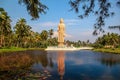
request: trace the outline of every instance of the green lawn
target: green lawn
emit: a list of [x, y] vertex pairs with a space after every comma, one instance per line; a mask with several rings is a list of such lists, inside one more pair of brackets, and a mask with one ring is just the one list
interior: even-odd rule
[[30, 50], [44, 50], [46, 48], [22, 48], [13, 47], [9, 48], [4, 48], [0, 49], [0, 53], [9, 52], [21, 51]]
[[2, 48], [1, 50], [0, 48], [0, 53], [6, 52], [10, 52], [19, 51], [24, 51], [28, 49], [22, 48]]
[[108, 49], [102, 48], [98, 48], [100, 49], [95, 49], [92, 51], [102, 52], [113, 53], [120, 54], [120, 48]]

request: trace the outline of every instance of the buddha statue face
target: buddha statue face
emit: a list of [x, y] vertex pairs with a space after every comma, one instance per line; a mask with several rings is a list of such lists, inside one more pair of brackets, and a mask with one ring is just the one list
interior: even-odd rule
[[64, 21], [62, 17], [60, 20], [60, 23], [64, 23]]

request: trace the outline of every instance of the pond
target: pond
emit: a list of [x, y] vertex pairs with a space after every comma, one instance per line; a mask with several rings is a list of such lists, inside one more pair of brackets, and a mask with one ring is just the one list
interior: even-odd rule
[[103, 53], [99, 52], [95, 52], [88, 50], [70, 51], [43, 51], [35, 50], [33, 51], [15, 52], [11, 54], [11, 53], [0, 55], [0, 80], [120, 80], [120, 56], [119, 54]]

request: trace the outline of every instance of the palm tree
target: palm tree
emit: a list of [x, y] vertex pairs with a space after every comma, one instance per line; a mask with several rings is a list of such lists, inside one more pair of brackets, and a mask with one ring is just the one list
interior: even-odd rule
[[48, 31], [44, 30], [43, 30], [40, 35], [40, 36], [42, 40], [41, 42], [41, 46], [42, 48], [46, 48], [48, 45]]
[[22, 45], [19, 47], [23, 47], [24, 44], [26, 44], [26, 38], [30, 35], [30, 31], [31, 27], [28, 25], [27, 24], [25, 19], [24, 18], [20, 18], [16, 24], [14, 28], [16, 36], [17, 36], [17, 43], [18, 41], [17, 46], [20, 45]]
[[50, 29], [49, 32], [49, 36], [51, 40], [53, 33], [53, 29]]
[[19, 0], [20, 5], [22, 3], [24, 3], [25, 4], [28, 12], [32, 17], [32, 19], [36, 19], [40, 17], [39, 14], [40, 12], [40, 14], [44, 13], [45, 15], [46, 11], [44, 10], [48, 9], [47, 6], [41, 3], [40, 0]]
[[41, 33], [41, 39], [44, 41], [48, 39], [48, 32], [45, 30], [44, 29]]
[[1, 41], [0, 46], [4, 45], [5, 47], [5, 36], [11, 35], [9, 34], [12, 32], [11, 27], [10, 21], [11, 22], [10, 18], [7, 14], [7, 12], [4, 12], [6, 11], [2, 8], [0, 8], [0, 29]]
[[119, 46], [119, 35], [117, 34], [112, 33], [111, 36], [111, 46], [112, 44], [115, 48], [118, 44]]
[[120, 45], [120, 39], [118, 34], [113, 33], [109, 34], [111, 33], [108, 33], [104, 35], [103, 36], [98, 38], [95, 43], [96, 44], [97, 44], [107, 47], [116, 47]]

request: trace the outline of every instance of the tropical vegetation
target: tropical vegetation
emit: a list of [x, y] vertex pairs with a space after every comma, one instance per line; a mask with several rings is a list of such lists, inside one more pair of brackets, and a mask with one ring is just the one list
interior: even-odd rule
[[116, 53], [120, 53], [120, 35], [115, 33], [108, 33], [102, 36], [103, 37], [98, 37], [98, 38], [93, 45], [94, 49], [94, 51], [103, 52]]
[[102, 36], [103, 37], [98, 37], [98, 38], [95, 42], [93, 46], [96, 48], [119, 48], [120, 46], [120, 35], [115, 33], [108, 33]]
[[[35, 32], [31, 30], [31, 26], [27, 24], [27, 22], [24, 18], [20, 18], [16, 23], [15, 26], [12, 26], [11, 27], [11, 21], [12, 21], [5, 10], [2, 8], [0, 8], [0, 48], [9, 48], [14, 47], [29, 48], [45, 48], [49, 45], [50, 46], [57, 45], [57, 39], [56, 37], [52, 37], [53, 35], [54, 30], [52, 29], [51, 29], [47, 31], [48, 30], [43, 30], [43, 31], [39, 33], [37, 32]], [[12, 28], [12, 27], [13, 27], [13, 31]]]

